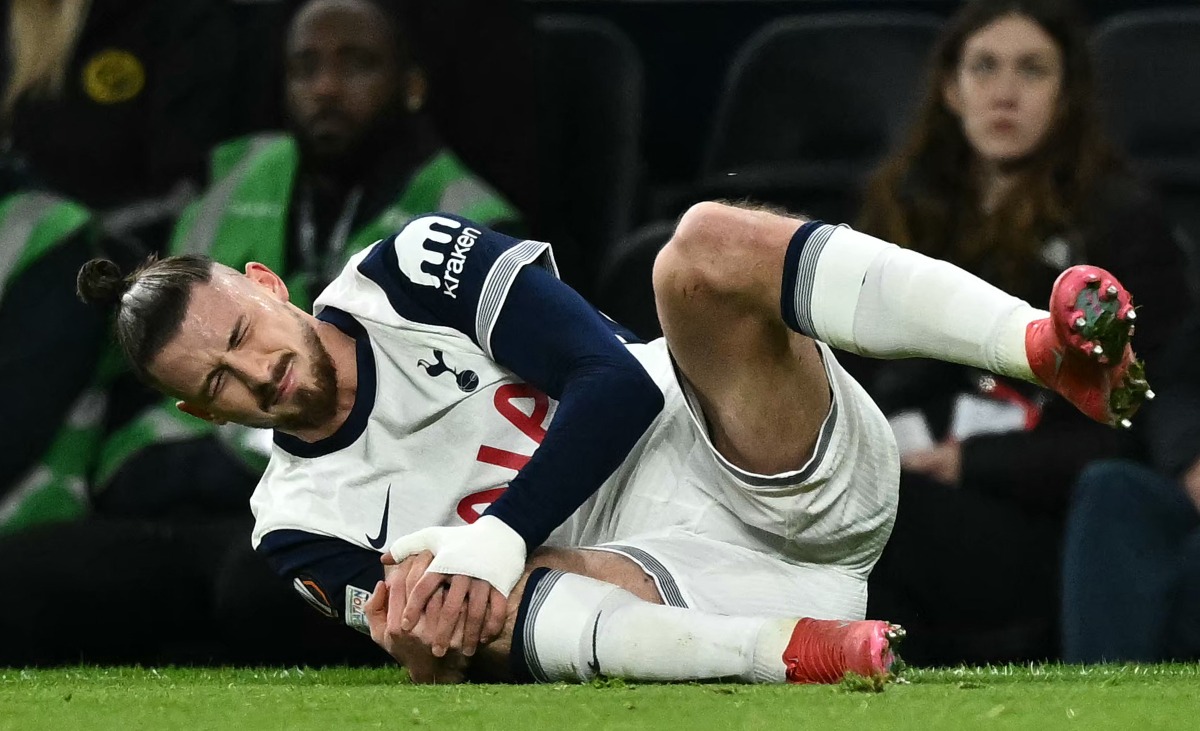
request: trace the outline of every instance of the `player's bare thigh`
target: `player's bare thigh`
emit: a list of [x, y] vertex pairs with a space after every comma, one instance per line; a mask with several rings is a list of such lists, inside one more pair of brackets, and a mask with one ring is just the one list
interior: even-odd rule
[[804, 221], [765, 211], [737, 208], [711, 202], [693, 206], [681, 219], [672, 238], [659, 255], [654, 268], [654, 287], [658, 314], [671, 354], [700, 400], [716, 448], [734, 465], [757, 474], [773, 474], [799, 469], [810, 456], [830, 403], [830, 387], [815, 342], [786, 328], [779, 313], [783, 261], [790, 238]]

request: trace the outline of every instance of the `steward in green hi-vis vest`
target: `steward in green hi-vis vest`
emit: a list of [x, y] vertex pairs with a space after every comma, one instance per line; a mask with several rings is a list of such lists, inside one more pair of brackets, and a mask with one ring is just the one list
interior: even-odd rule
[[[287, 282], [291, 303], [308, 310], [314, 297], [312, 271], [300, 271], [288, 262], [291, 215], [300, 163], [296, 140], [285, 134], [265, 134], [241, 138], [221, 145], [213, 152], [211, 188], [185, 211], [178, 222], [171, 243], [171, 254], [203, 253], [240, 271], [249, 261], [263, 262]], [[452, 152], [443, 148], [414, 170], [396, 200], [372, 219], [350, 229], [348, 220], [335, 256], [324, 262], [315, 280], [330, 281], [352, 255], [397, 231], [415, 216], [439, 211], [457, 214], [487, 225], [518, 221], [519, 213], [492, 188], [473, 174]], [[106, 444], [97, 476], [98, 484], [104, 485], [133, 454], [154, 443], [192, 439], [214, 433], [255, 471], [264, 469], [271, 439], [269, 431], [229, 425], [218, 428], [176, 410], [172, 398], [150, 410], [113, 435]]]
[[[106, 400], [98, 380], [82, 392], [68, 411], [64, 423], [46, 451], [14, 485], [0, 486], [0, 534], [36, 524], [75, 518], [85, 513], [88, 505], [88, 479], [100, 446], [103, 417]], [[8, 288], [34, 263], [74, 237], [90, 229], [91, 215], [85, 208], [49, 193], [23, 192], [10, 195], [0, 200], [0, 306]]]

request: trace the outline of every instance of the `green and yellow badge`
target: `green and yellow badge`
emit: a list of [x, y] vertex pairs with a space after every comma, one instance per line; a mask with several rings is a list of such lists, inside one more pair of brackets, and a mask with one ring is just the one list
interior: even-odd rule
[[130, 100], [137, 96], [144, 87], [146, 78], [144, 66], [138, 58], [128, 51], [117, 49], [107, 49], [98, 53], [85, 63], [82, 74], [84, 89], [90, 98], [101, 104], [114, 104]]

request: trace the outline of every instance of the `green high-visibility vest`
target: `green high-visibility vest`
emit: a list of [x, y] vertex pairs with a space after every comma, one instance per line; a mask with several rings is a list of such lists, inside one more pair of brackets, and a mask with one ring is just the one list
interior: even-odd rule
[[[69, 410], [64, 423], [44, 455], [12, 486], [0, 496], [0, 534], [36, 524], [74, 518], [87, 511], [88, 477], [100, 447], [102, 423], [106, 402], [105, 393], [97, 381], [83, 391]], [[91, 224], [91, 215], [84, 207], [53, 195], [37, 191], [12, 194], [0, 201], [0, 305], [8, 288], [31, 265]]]
[[[279, 134], [261, 134], [222, 144], [213, 154], [214, 186], [182, 215], [172, 240], [170, 252], [204, 254], [239, 270], [249, 261], [259, 261], [286, 278], [294, 304], [307, 309], [312, 295], [303, 286], [293, 287], [299, 273], [286, 271], [285, 262], [288, 241], [289, 211], [299, 163], [299, 152], [293, 137]], [[395, 232], [417, 215], [439, 211], [457, 214], [484, 224], [517, 219], [516, 211], [489, 186], [471, 173], [451, 151], [443, 149], [417, 170], [399, 198], [373, 220], [350, 232], [339, 269], [352, 255]]]
[[[170, 246], [171, 254], [202, 253], [238, 270], [251, 261], [261, 262], [282, 276], [288, 286], [290, 301], [305, 310], [310, 306], [312, 297], [300, 272], [288, 271], [285, 266], [289, 235], [289, 211], [299, 166], [299, 152], [294, 138], [283, 134], [259, 134], [227, 142], [213, 151], [211, 177], [214, 182], [202, 198], [191, 205], [179, 218]], [[340, 265], [356, 253], [395, 232], [417, 215], [439, 211], [457, 214], [484, 224], [518, 220], [517, 211], [488, 185], [473, 174], [451, 151], [443, 149], [417, 170], [397, 200], [376, 217], [350, 232]], [[106, 444], [97, 475], [98, 484], [105, 484], [132, 455], [154, 443], [192, 439], [216, 432], [223, 442], [255, 470], [264, 470], [270, 437], [264, 431], [229, 425], [219, 429], [175, 409], [174, 400], [166, 400], [114, 434]]]

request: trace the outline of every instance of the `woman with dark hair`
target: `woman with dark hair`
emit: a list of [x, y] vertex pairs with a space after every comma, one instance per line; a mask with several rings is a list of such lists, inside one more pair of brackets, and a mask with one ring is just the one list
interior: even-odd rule
[[[916, 123], [902, 149], [883, 164], [870, 182], [859, 227], [869, 233], [952, 262], [1028, 300], [1047, 288], [1062, 267], [1084, 262], [1110, 269], [1139, 292], [1138, 350], [1153, 367], [1154, 353], [1166, 342], [1173, 317], [1188, 308], [1180, 254], [1157, 202], [1130, 174], [1100, 130], [1085, 30], [1069, 3], [1040, 0], [974, 0], [950, 20], [934, 51], [927, 89]], [[895, 617], [911, 629], [906, 658], [919, 663], [1016, 660], [1053, 655], [1055, 648], [1058, 558], [1062, 514], [1074, 476], [1091, 459], [1130, 452], [1129, 436], [1100, 429], [1073, 414], [1052, 394], [955, 366], [903, 360], [879, 367], [873, 391], [885, 413], [893, 415], [902, 452], [901, 506], [893, 537], [871, 579], [872, 613]]]

